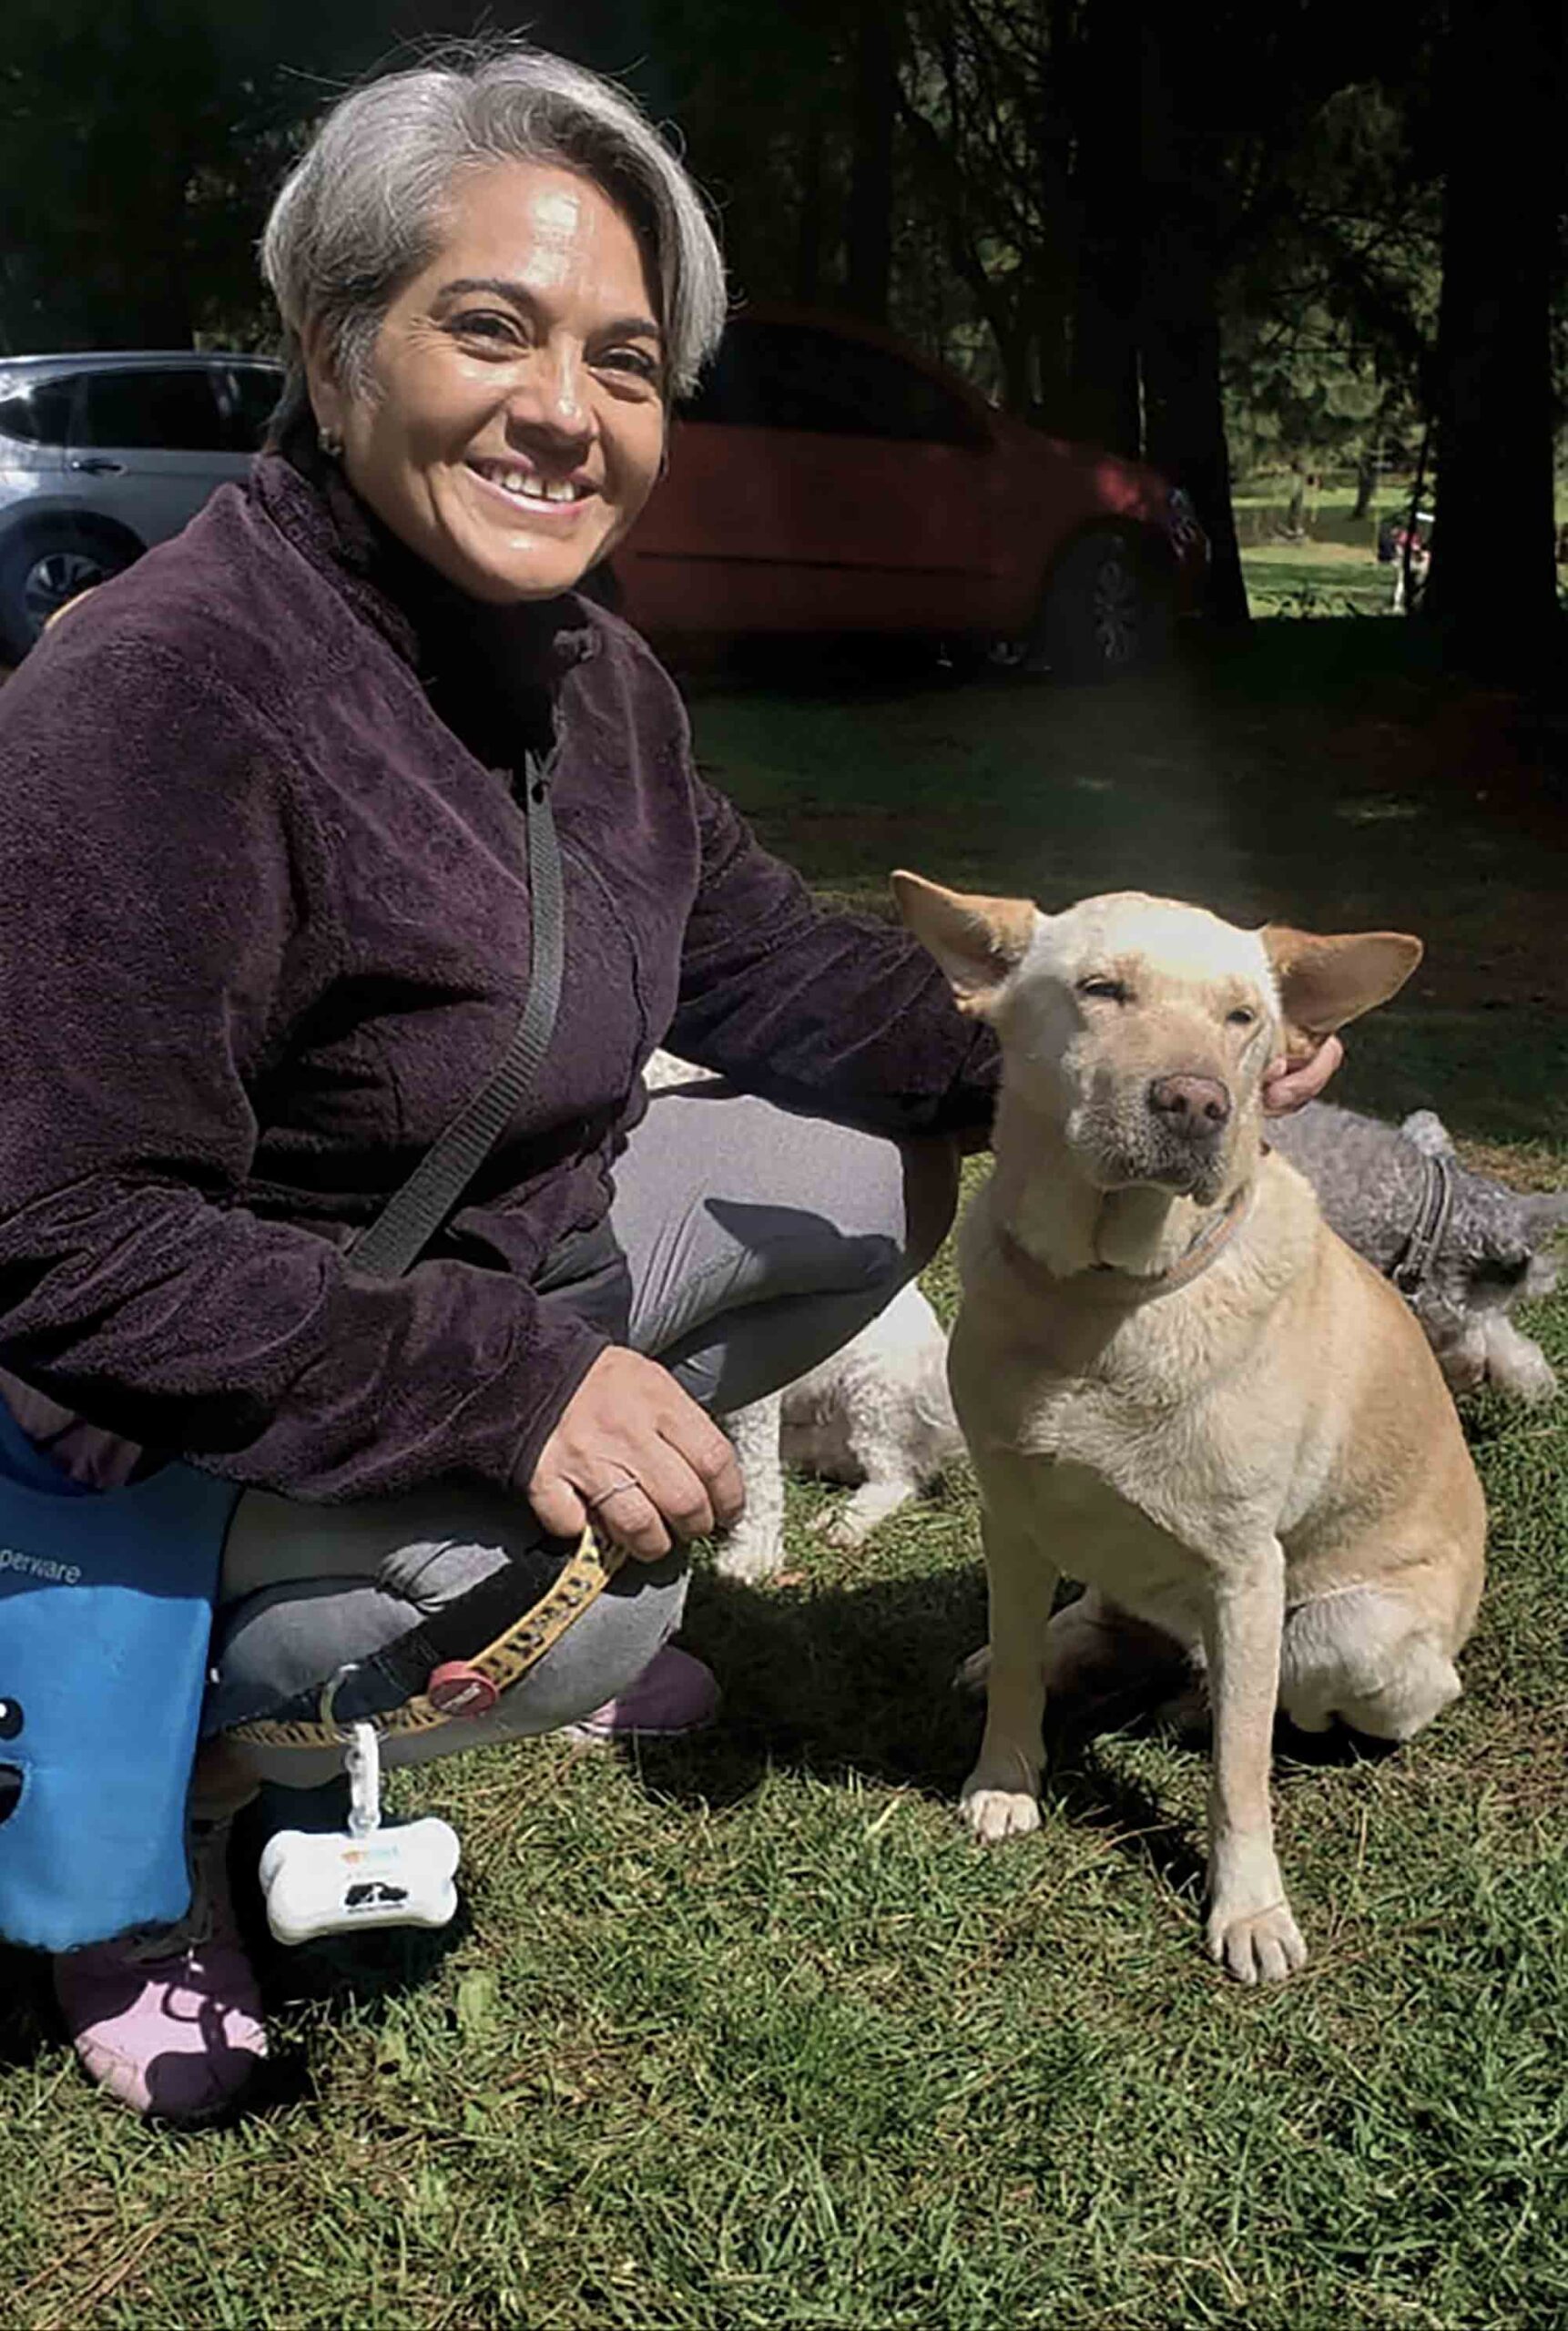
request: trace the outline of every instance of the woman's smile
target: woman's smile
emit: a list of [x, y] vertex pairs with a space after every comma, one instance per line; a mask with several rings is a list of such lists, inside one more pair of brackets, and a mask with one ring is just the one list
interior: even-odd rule
[[545, 518], [566, 524], [575, 524], [596, 490], [590, 481], [580, 476], [549, 477], [524, 466], [512, 457], [470, 457], [466, 465], [482, 486], [501, 495], [505, 504], [524, 506], [533, 519]]

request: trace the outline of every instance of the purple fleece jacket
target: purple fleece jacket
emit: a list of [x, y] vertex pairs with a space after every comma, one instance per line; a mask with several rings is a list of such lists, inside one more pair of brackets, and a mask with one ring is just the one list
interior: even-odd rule
[[[683, 709], [670, 680], [635, 632], [577, 597], [500, 612], [458, 597], [384, 533], [342, 484], [267, 454], [244, 487], [224, 487], [186, 531], [66, 615], [0, 697], [0, 1361], [97, 1424], [239, 1481], [322, 1501], [372, 1495], [452, 1473], [518, 1487], [605, 1337], [530, 1288], [548, 1250], [606, 1212], [614, 1159], [642, 1103], [638, 1067], [658, 1042], [775, 1097], [894, 1129], [961, 1129], [987, 1122], [996, 1072], [992, 1041], [959, 1016], [926, 955], [893, 928], [824, 911], [695, 770]], [[402, 1281], [367, 1278], [343, 1249], [499, 1061], [516, 1026], [529, 960], [522, 814], [510, 789], [525, 745], [555, 737], [552, 790], [565, 869], [566, 967], [558, 1025], [539, 1082], [437, 1243]]]

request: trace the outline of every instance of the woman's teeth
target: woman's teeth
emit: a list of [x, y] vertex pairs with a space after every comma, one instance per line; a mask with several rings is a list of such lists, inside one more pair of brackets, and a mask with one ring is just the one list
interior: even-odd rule
[[568, 480], [548, 481], [536, 475], [517, 471], [485, 469], [480, 472], [488, 481], [500, 486], [506, 492], [524, 500], [559, 504], [570, 503], [578, 498], [578, 489]]

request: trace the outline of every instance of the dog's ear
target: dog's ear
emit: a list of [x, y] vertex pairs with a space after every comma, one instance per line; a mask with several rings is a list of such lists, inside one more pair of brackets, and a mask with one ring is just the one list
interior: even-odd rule
[[1316, 1041], [1392, 997], [1413, 972], [1424, 953], [1421, 942], [1411, 935], [1391, 932], [1322, 935], [1270, 924], [1260, 934], [1279, 987], [1288, 1058], [1315, 1048]]
[[1410, 1113], [1400, 1124], [1400, 1132], [1426, 1156], [1452, 1156], [1455, 1153], [1451, 1136], [1436, 1114], [1428, 1108]]
[[901, 869], [891, 876], [891, 888], [903, 922], [932, 955], [949, 978], [961, 1010], [982, 1013], [988, 1000], [1023, 958], [1033, 934], [1037, 911], [1030, 901], [958, 893]]

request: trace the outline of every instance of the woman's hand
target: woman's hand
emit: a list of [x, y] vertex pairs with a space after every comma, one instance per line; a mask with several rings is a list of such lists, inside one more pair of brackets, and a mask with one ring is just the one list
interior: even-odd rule
[[554, 1534], [576, 1537], [588, 1522], [641, 1561], [656, 1561], [679, 1542], [735, 1522], [744, 1507], [744, 1488], [734, 1452], [721, 1430], [661, 1366], [625, 1348], [611, 1347], [600, 1353], [575, 1390], [542, 1451], [526, 1491], [541, 1524]]
[[1304, 1061], [1294, 1064], [1285, 1058], [1274, 1062], [1265, 1074], [1262, 1094], [1264, 1112], [1271, 1116], [1292, 1113], [1319, 1096], [1344, 1059], [1343, 1047], [1338, 1036], [1331, 1033], [1319, 1041], [1315, 1051]]

